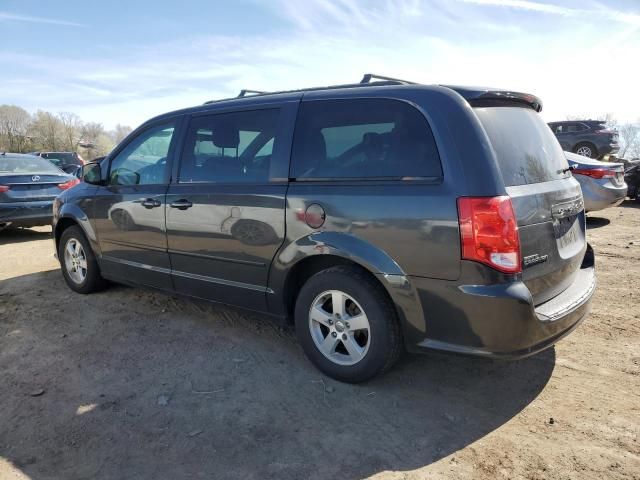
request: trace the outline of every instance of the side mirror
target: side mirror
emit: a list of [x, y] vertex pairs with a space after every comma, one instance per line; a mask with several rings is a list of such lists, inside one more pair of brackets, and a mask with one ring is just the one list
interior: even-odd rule
[[82, 178], [84, 182], [89, 184], [96, 185], [103, 185], [101, 167], [99, 163], [89, 163], [82, 166]]

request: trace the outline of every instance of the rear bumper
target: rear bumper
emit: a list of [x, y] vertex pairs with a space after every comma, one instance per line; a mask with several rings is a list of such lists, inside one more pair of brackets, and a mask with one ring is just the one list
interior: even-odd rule
[[577, 273], [573, 284], [556, 297], [535, 307], [530, 292], [523, 282], [489, 285], [460, 285], [446, 289], [446, 299], [439, 293], [434, 294], [432, 285], [416, 285], [425, 315], [425, 331], [421, 338], [418, 332], [409, 330], [408, 346], [409, 351], [438, 350], [495, 358], [514, 359], [525, 357], [546, 349], [574, 330], [589, 312], [591, 299], [596, 288], [596, 281], [593, 252], [589, 246], [582, 267]]
[[613, 154], [617, 153], [619, 150], [619, 144], [613, 143], [609, 144], [601, 145], [599, 149], [598, 147], [598, 152], [600, 155]]
[[35, 226], [51, 224], [53, 212], [52, 214], [53, 199], [44, 201], [3, 203], [0, 204], [0, 223], [10, 223], [16, 226]]
[[578, 178], [582, 189], [585, 207], [586, 212], [591, 212], [601, 210], [610, 207], [616, 206], [623, 202], [627, 194], [628, 189], [626, 183], [619, 186], [613, 185], [607, 180], [597, 180], [589, 178]]

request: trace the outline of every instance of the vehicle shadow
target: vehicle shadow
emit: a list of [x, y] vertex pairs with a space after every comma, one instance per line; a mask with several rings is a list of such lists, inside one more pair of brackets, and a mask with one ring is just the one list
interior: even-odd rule
[[636, 199], [626, 199], [618, 206], [622, 207], [627, 208], [640, 208], [640, 201]]
[[27, 228], [8, 228], [0, 231], [0, 245], [4, 245], [14, 243], [20, 243], [50, 238], [52, 234], [50, 228], [35, 230]]
[[[505, 424], [534, 400], [547, 384], [555, 365], [554, 349], [515, 363], [444, 355], [405, 356], [395, 368], [376, 380], [360, 385], [342, 384], [322, 376], [305, 358], [290, 328], [282, 328], [259, 316], [134, 288], [114, 286], [98, 294], [85, 296], [67, 293], [57, 270], [0, 281], [0, 420], [0, 455], [30, 478], [329, 478], [357, 479], [387, 471], [409, 471], [422, 468], [460, 450]], [[38, 290], [41, 296], [32, 297], [27, 292]]]
[[591, 229], [603, 227], [608, 225], [612, 222], [607, 218], [599, 217], [587, 216], [586, 219], [586, 225], [587, 229]]

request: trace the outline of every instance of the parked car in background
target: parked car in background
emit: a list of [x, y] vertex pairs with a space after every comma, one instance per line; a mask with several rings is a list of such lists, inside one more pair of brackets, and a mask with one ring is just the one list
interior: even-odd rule
[[75, 174], [78, 168], [81, 168], [85, 163], [84, 159], [76, 152], [33, 152], [32, 155], [39, 156], [48, 160], [66, 173]]
[[587, 120], [582, 121], [570, 121], [552, 122], [548, 124], [554, 134], [560, 143], [563, 150], [572, 152], [587, 157], [595, 159], [614, 154], [619, 150], [618, 137], [617, 131], [607, 128], [605, 121]]
[[628, 194], [629, 198], [634, 199], [640, 203], [640, 161], [638, 162], [634, 162], [626, 164], [626, 169], [624, 175], [625, 181], [628, 186]]
[[51, 224], [53, 200], [57, 195], [79, 183], [77, 178], [60, 170], [48, 161], [37, 156], [11, 153], [0, 153], [0, 230], [10, 226], [30, 227]]
[[627, 194], [627, 185], [624, 178], [624, 167], [622, 163], [603, 162], [569, 152], [564, 152], [573, 174], [581, 186], [586, 212], [591, 212], [619, 205], [625, 198]]
[[143, 124], [99, 163], [85, 165], [84, 182], [59, 196], [54, 203], [54, 237], [63, 276], [71, 290], [86, 294], [101, 288], [104, 279], [156, 288], [269, 313], [293, 323], [306, 356], [326, 375], [347, 382], [364, 381], [389, 369], [404, 349], [415, 352], [433, 349], [498, 358], [520, 358], [546, 349], [576, 328], [587, 313], [596, 282], [593, 250], [587, 245], [582, 194], [557, 141], [540, 116], [541, 102], [536, 96], [509, 91], [413, 84], [388, 78], [374, 83], [370, 74], [360, 83], [223, 100], [164, 114]]

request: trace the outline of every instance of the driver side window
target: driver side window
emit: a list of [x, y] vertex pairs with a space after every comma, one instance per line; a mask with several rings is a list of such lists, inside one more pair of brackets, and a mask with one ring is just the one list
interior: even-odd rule
[[111, 162], [109, 178], [109, 185], [141, 185], [160, 184], [164, 183], [168, 154], [176, 124], [172, 123], [161, 125], [146, 130], [128, 144]]

